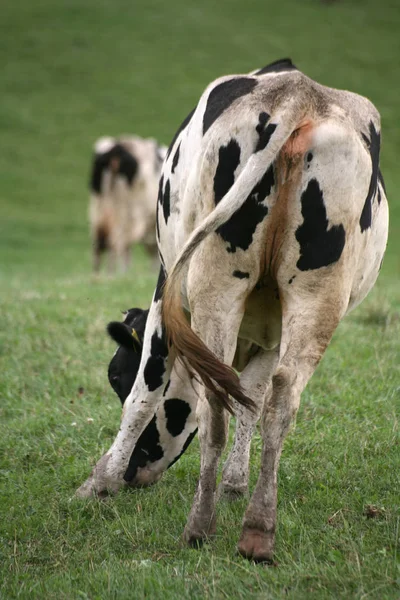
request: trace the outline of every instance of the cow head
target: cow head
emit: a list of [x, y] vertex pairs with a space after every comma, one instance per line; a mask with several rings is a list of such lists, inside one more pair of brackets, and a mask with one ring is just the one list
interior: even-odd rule
[[[164, 434], [161, 441], [155, 414], [152, 419], [140, 436], [132, 454], [124, 478], [131, 486], [146, 486], [156, 482], [161, 478], [163, 472], [173, 464], [186, 449], [196, 433], [193, 429], [193, 424], [187, 423], [188, 431], [185, 443], [179, 446], [175, 431], [169, 438]], [[107, 328], [109, 335], [119, 346], [109, 364], [108, 373], [109, 382], [123, 404], [130, 393], [137, 376], [141, 360], [144, 334], [149, 310], [134, 308], [127, 311], [123, 322], [110, 322]], [[182, 418], [181, 411], [174, 412], [178, 403], [187, 404], [178, 399], [173, 399], [168, 402], [173, 405], [168, 409], [168, 426], [173, 431], [177, 428], [181, 430], [181, 424]], [[162, 410], [163, 419], [165, 414]], [[160, 473], [160, 464], [162, 469]]]
[[142, 352], [142, 347], [145, 328], [149, 311], [136, 308], [128, 310], [125, 314], [125, 320], [122, 322], [113, 322], [109, 323], [107, 329], [110, 336], [119, 346], [112, 359], [109, 365], [108, 372], [108, 376], [110, 384], [120, 399], [123, 405], [131, 390], [135, 381], [139, 368]]

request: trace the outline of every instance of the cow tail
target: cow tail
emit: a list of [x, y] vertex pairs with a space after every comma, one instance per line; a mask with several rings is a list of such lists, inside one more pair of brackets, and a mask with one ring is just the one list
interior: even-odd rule
[[206, 388], [212, 392], [223, 407], [232, 413], [232, 398], [245, 407], [254, 409], [254, 402], [243, 393], [238, 376], [233, 369], [220, 361], [191, 328], [182, 309], [181, 288], [184, 270], [200, 243], [210, 234], [226, 223], [245, 202], [251, 191], [274, 162], [283, 146], [296, 129], [304, 114], [297, 99], [290, 101], [285, 107], [281, 107], [270, 117], [270, 135], [265, 146], [256, 150], [233, 185], [215, 208], [193, 232], [183, 247], [168, 275], [163, 291], [162, 316], [169, 344], [173, 347], [175, 356], [182, 360], [187, 368], [196, 372]]

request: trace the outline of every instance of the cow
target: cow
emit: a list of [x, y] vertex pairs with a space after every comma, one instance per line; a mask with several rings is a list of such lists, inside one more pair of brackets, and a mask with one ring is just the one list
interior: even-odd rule
[[[126, 402], [117, 438], [76, 493], [80, 497], [116, 492], [128, 483], [127, 466], [138, 439], [159, 408], [173, 368], [180, 363], [183, 386], [191, 379], [198, 395], [196, 409], [201, 458], [199, 481], [183, 535], [187, 544], [197, 546], [214, 534], [216, 527], [216, 473], [225, 444], [230, 412], [236, 413], [237, 423], [233, 447], [223, 470], [222, 488], [241, 491], [247, 487], [250, 440], [256, 424], [260, 418], [263, 443], [260, 474], [243, 519], [238, 551], [245, 557], [260, 562], [273, 560], [277, 511], [277, 475], [283, 442], [299, 407], [301, 393], [320, 361], [340, 320], [364, 299], [376, 281], [386, 247], [388, 230], [388, 205], [380, 167], [380, 115], [370, 100], [356, 94], [322, 86], [299, 71], [288, 58], [248, 74], [223, 76], [210, 84], [177, 132], [169, 148], [161, 173], [157, 209], [157, 238], [162, 267], [148, 315], [139, 370]], [[231, 367], [235, 354], [243, 343], [250, 345], [239, 377]]]
[[118, 266], [122, 271], [129, 267], [132, 245], [141, 242], [153, 256], [156, 252], [155, 226], [157, 191], [161, 168], [167, 148], [158, 144], [155, 139], [144, 139], [137, 136], [122, 136], [118, 138], [102, 137], [95, 142], [90, 181], [89, 219], [93, 250], [93, 269], [96, 274], [100, 268], [102, 255], [108, 251], [109, 255], [109, 269], [112, 274]]

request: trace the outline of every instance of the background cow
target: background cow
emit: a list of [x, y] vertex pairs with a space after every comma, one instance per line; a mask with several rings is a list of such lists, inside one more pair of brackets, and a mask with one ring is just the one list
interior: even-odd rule
[[126, 271], [130, 261], [132, 244], [142, 242], [153, 256], [156, 251], [155, 226], [156, 218], [156, 205], [158, 182], [166, 148], [160, 145], [153, 139], [145, 139], [135, 136], [122, 136], [118, 138], [104, 137], [95, 142], [90, 185], [91, 189], [89, 211], [89, 216], [93, 250], [93, 268], [96, 273], [99, 269], [102, 253], [109, 252], [109, 269], [112, 273], [118, 267]]

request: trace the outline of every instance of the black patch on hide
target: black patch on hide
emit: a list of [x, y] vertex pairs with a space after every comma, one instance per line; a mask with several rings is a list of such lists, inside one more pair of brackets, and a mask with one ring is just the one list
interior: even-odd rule
[[187, 419], [191, 412], [190, 405], [185, 401], [176, 398], [172, 398], [164, 401], [164, 407], [166, 419], [166, 428], [171, 435], [175, 437], [181, 434], [185, 427]]
[[211, 126], [218, 118], [234, 101], [243, 96], [251, 93], [252, 91], [258, 83], [257, 79], [249, 77], [237, 77], [221, 83], [211, 90], [208, 98], [205, 112], [203, 118], [203, 136]]
[[303, 222], [296, 231], [296, 239], [300, 245], [300, 257], [297, 263], [297, 267], [303, 271], [317, 269], [334, 263], [338, 261], [342, 253], [345, 243], [345, 231], [342, 224], [332, 226], [328, 229], [328, 221], [322, 192], [317, 181], [314, 177], [309, 182], [306, 189], [301, 196], [301, 201]]

